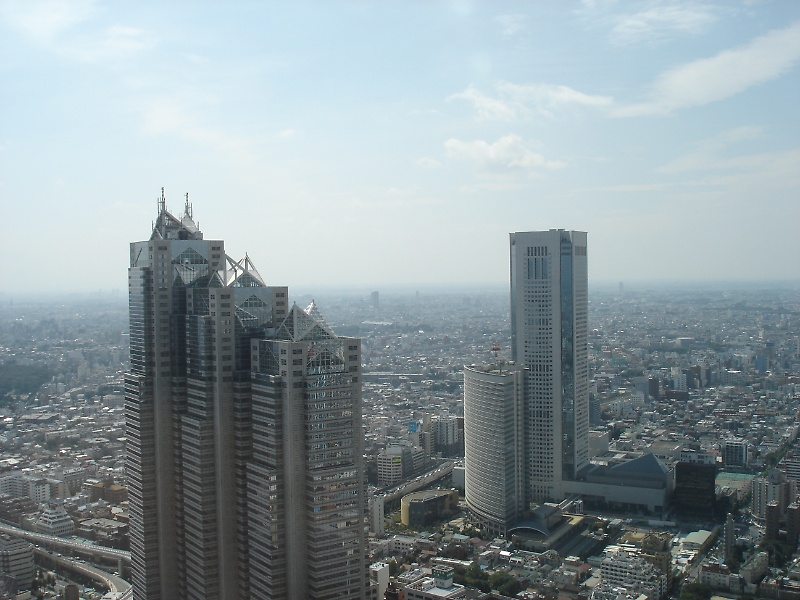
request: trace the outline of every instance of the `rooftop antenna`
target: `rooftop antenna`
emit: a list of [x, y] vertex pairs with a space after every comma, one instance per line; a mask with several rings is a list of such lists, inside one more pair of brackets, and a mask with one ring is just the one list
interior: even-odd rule
[[492, 343], [492, 353], [494, 354], [495, 362], [497, 363], [500, 373], [502, 373], [502, 362], [498, 360], [498, 358], [500, 347], [500, 343], [496, 341]]
[[165, 189], [163, 186], [161, 189], [161, 196], [159, 200], [158, 199], [159, 205], [159, 212], [161, 212], [165, 211]]
[[190, 218], [192, 218], [192, 207], [190, 203], [189, 202], [189, 196], [188, 192], [186, 192], [185, 197], [185, 214]]

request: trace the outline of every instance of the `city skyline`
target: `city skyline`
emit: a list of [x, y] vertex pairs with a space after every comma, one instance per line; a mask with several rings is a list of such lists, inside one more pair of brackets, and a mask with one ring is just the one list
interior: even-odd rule
[[[93, 279], [95, 289], [124, 291], [123, 265], [128, 261], [115, 240], [136, 238], [142, 222], [149, 221], [163, 185], [169, 208], [179, 212], [186, 192], [220, 237], [235, 240], [234, 255], [250, 254], [275, 263], [268, 279], [293, 289], [338, 286], [501, 284], [507, 280], [504, 246], [508, 231], [560, 228], [591, 231], [594, 251], [590, 271], [597, 282], [800, 280], [797, 201], [800, 121], [792, 107], [800, 86], [800, 4], [784, 2], [510, 3], [453, 2], [376, 4], [363, 2], [222, 5], [157, 3], [19, 2], [0, 2], [0, 78], [4, 110], [0, 120], [0, 190], [5, 222], [0, 250], [40, 269], [5, 268], [0, 297], [42, 292], [71, 293], [86, 287], [74, 264], [104, 275]], [[442, 270], [439, 259], [444, 247], [459, 257]], [[331, 268], [331, 251], [348, 261], [348, 269]], [[292, 261], [277, 253], [292, 244]]]

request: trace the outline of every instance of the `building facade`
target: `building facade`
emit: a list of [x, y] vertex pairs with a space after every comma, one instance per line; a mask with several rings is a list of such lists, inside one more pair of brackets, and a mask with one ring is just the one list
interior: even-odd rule
[[653, 600], [658, 600], [665, 595], [667, 588], [667, 576], [643, 558], [634, 550], [610, 546], [605, 549], [600, 566], [603, 583], [613, 586], [619, 586], [626, 590], [642, 594]]
[[588, 465], [589, 407], [588, 340], [588, 275], [587, 236], [585, 232], [551, 230], [510, 233], [511, 317], [512, 359], [526, 369], [525, 432], [525, 472], [529, 501], [561, 500], [568, 493], [569, 483], [576, 481]]
[[177, 218], [167, 210], [163, 194], [150, 240], [131, 243], [129, 276], [131, 368], [126, 377], [126, 412], [132, 575], [135, 598], [151, 600], [364, 597], [367, 587], [366, 550], [362, 524], [364, 509], [361, 421], [360, 340], [335, 336], [314, 307], [288, 309], [287, 287], [267, 286], [247, 255], [238, 262], [225, 254], [222, 240], [206, 240], [194, 221], [188, 198], [183, 216]]
[[389, 486], [398, 483], [407, 477], [411, 476], [414, 471], [412, 447], [406, 446], [394, 445], [382, 450], [377, 457], [377, 462], [378, 484], [384, 486]]
[[458, 417], [451, 415], [438, 415], [432, 422], [433, 434], [436, 451], [442, 453], [443, 456], [458, 456], [462, 448], [462, 438], [463, 432], [459, 426], [459, 421]]
[[505, 535], [510, 527], [519, 519], [526, 508], [526, 495], [524, 473], [525, 455], [524, 401], [525, 369], [518, 365], [497, 365], [479, 366], [473, 365], [464, 368], [465, 486], [466, 502], [472, 514], [487, 532], [493, 535]]
[[766, 519], [768, 505], [773, 502], [777, 503], [779, 519], [783, 520], [787, 507], [796, 500], [797, 492], [797, 482], [788, 478], [783, 472], [777, 469], [772, 469], [764, 476], [754, 477], [752, 484], [752, 514], [759, 519]]
[[49, 506], [42, 511], [42, 513], [36, 521], [34, 528], [36, 532], [55, 536], [67, 536], [75, 533], [75, 522], [65, 509], [53, 506]]
[[24, 540], [0, 533], [0, 574], [13, 577], [16, 583], [17, 591], [30, 590], [35, 574], [34, 553], [32, 544]]
[[724, 440], [721, 444], [721, 453], [724, 466], [730, 466], [747, 467], [749, 463], [749, 458], [750, 442], [740, 438], [732, 438]]
[[467, 597], [467, 588], [453, 582], [454, 570], [452, 567], [447, 567], [437, 566], [432, 569], [432, 573], [431, 577], [424, 577], [407, 585], [403, 588], [405, 593], [406, 600], [423, 600], [458, 599]]

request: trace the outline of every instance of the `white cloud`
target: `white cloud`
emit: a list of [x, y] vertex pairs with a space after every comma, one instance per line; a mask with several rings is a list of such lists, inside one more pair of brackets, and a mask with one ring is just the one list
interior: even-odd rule
[[49, 44], [58, 36], [75, 25], [90, 18], [95, 12], [95, 0], [76, 0], [72, 1], [52, 0], [35, 1], [31, 0], [18, 0], [16, 1], [7, 1], [0, 3], [0, 18], [12, 27], [21, 31], [43, 44]]
[[753, 199], [758, 199], [771, 207], [782, 206], [773, 213], [780, 216], [778, 220], [792, 222], [791, 213], [798, 213], [798, 204], [790, 191], [787, 195], [786, 190], [795, 190], [800, 183], [800, 170], [796, 169], [800, 161], [800, 148], [766, 152], [723, 159], [717, 166], [714, 175], [695, 181], [698, 186], [719, 187], [724, 189], [726, 194], [740, 197], [742, 201], [759, 207], [759, 202], [753, 203]]
[[609, 35], [612, 43], [621, 46], [633, 45], [644, 42], [651, 43], [661, 41], [674, 32], [696, 35], [702, 33], [713, 23], [718, 19], [717, 9], [711, 5], [694, 2], [690, 3], [667, 4], [656, 3], [638, 12], [615, 17], [615, 22]]
[[416, 166], [427, 169], [436, 169], [441, 167], [441, 163], [435, 159], [428, 157], [423, 157], [416, 160], [415, 163]]
[[696, 0], [644, 0], [627, 4], [635, 6], [636, 12], [622, 12], [621, 4], [615, 1], [584, 1], [573, 11], [589, 29], [600, 28], [609, 29], [608, 38], [612, 45], [624, 47], [644, 43], [650, 45], [658, 44], [677, 35], [699, 35], [705, 33], [711, 25], [720, 19], [721, 13], [734, 11], [735, 7]]
[[451, 95], [447, 100], [462, 99], [471, 102], [481, 119], [490, 120], [514, 120], [522, 118], [530, 118], [533, 113], [550, 117], [557, 111], [569, 106], [606, 107], [613, 105], [613, 97], [587, 94], [566, 86], [549, 84], [518, 84], [502, 81], [495, 86], [499, 97], [494, 98], [478, 90], [472, 85], [462, 92]]
[[60, 46], [59, 50], [61, 54], [83, 62], [92, 63], [123, 59], [135, 56], [144, 51], [150, 50], [158, 44], [154, 35], [147, 31], [136, 28], [116, 25], [107, 28], [98, 34], [78, 37]]
[[495, 99], [488, 96], [477, 90], [474, 86], [470, 85], [462, 92], [456, 93], [447, 98], [448, 101], [456, 99], [463, 99], [472, 103], [480, 118], [490, 120], [500, 119], [501, 120], [514, 120], [518, 115], [518, 108], [502, 100]]
[[673, 160], [669, 163], [657, 169], [658, 172], [667, 173], [675, 173], [706, 170], [743, 169], [760, 166], [764, 160], [763, 156], [755, 155], [732, 157], [723, 157], [723, 152], [730, 146], [737, 143], [753, 141], [763, 136], [763, 129], [755, 126], [744, 126], [722, 132], [715, 136], [698, 142], [694, 150]]
[[212, 149], [239, 164], [246, 164], [252, 162], [255, 156], [252, 142], [248, 139], [229, 134], [217, 128], [207, 126], [200, 123], [198, 118], [192, 115], [181, 105], [180, 101], [173, 99], [158, 99], [150, 101], [143, 111], [145, 133], [152, 136], [173, 135]]
[[498, 86], [500, 92], [514, 99], [519, 104], [535, 107], [539, 112], [549, 114], [553, 111], [568, 105], [574, 105], [594, 107], [605, 107], [613, 104], [613, 98], [608, 96], [592, 95], [584, 93], [564, 85], [542, 84], [515, 84], [507, 82], [501, 82]]
[[509, 37], [512, 37], [527, 30], [528, 16], [520, 14], [506, 14], [496, 16], [493, 20], [500, 26], [502, 35]]
[[509, 134], [502, 137], [493, 143], [482, 140], [464, 141], [453, 138], [446, 141], [444, 145], [447, 156], [451, 158], [473, 162], [483, 167], [509, 169], [520, 169], [529, 172], [542, 169], [555, 169], [564, 167], [566, 163], [546, 159], [542, 154], [535, 152], [528, 147], [520, 136], [513, 134]]
[[157, 39], [152, 33], [142, 29], [118, 24], [102, 28], [89, 26], [77, 27], [96, 17], [97, 11], [93, 0], [62, 1], [58, 0], [29, 1], [0, 3], [0, 18], [6, 24], [30, 37], [34, 42], [63, 57], [81, 62], [94, 63], [127, 58], [156, 47]]
[[648, 102], [618, 107], [612, 114], [619, 117], [662, 115], [684, 108], [704, 105], [736, 95], [753, 86], [775, 79], [793, 67], [800, 57], [800, 21], [786, 28], [776, 30], [755, 39], [745, 46], [723, 51], [712, 57], [691, 62], [671, 69], [661, 74], [651, 86]]

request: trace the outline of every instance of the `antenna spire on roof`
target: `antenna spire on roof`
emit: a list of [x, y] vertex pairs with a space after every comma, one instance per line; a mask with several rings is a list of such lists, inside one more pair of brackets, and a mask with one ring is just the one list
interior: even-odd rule
[[186, 192], [185, 197], [185, 215], [189, 217], [190, 218], [192, 218], [192, 206], [189, 202], [189, 196], [188, 192]]
[[158, 199], [159, 209], [159, 213], [165, 211], [165, 189], [163, 186], [161, 189], [161, 196], [159, 200]]

